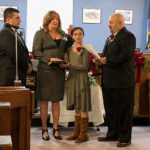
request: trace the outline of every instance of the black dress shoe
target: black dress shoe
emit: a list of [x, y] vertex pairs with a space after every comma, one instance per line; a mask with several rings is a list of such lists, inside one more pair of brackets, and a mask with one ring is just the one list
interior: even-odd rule
[[48, 141], [50, 139], [49, 136], [50, 135], [46, 136], [43, 136], [46, 131], [48, 133], [48, 129], [44, 129], [46, 130], [42, 129], [42, 139]]
[[117, 138], [116, 138], [112, 137], [114, 138], [110, 137], [98, 137], [98, 141], [104, 142], [113, 141], [117, 141], [119, 139]]
[[131, 141], [127, 142], [123, 142], [119, 141], [117, 145], [117, 147], [125, 147], [130, 145], [131, 143]]
[[53, 128], [53, 137], [58, 140], [62, 140], [62, 137], [60, 135], [56, 136], [55, 137], [55, 132], [58, 131], [59, 133], [59, 129], [57, 129]]

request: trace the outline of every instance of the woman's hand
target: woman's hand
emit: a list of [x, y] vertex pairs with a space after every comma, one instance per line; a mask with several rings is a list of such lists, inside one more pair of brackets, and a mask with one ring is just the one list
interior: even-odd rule
[[58, 65], [60, 66], [58, 67], [62, 68], [66, 68], [70, 66], [70, 64], [68, 63], [66, 64], [62, 63]]
[[57, 62], [62, 62], [64, 60], [57, 58], [50, 58], [50, 62], [49, 60], [48, 65], [51, 65], [54, 61], [54, 63]]
[[50, 61], [53, 62], [59, 62], [64, 60], [57, 58], [56, 58], [50, 58]]

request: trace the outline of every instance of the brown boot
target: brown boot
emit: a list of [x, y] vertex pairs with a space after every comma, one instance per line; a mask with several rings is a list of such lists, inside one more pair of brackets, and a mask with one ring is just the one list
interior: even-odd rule
[[74, 131], [70, 136], [65, 139], [69, 140], [73, 140], [77, 139], [80, 133], [80, 128], [81, 116], [75, 116], [75, 120]]
[[81, 118], [80, 132], [80, 134], [76, 140], [75, 143], [79, 143], [83, 142], [88, 141], [87, 129], [88, 127], [88, 118]]

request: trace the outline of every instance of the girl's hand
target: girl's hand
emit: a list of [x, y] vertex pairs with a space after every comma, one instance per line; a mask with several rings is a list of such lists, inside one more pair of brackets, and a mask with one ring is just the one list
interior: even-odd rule
[[73, 29], [73, 25], [69, 25], [69, 28], [67, 29], [68, 31], [68, 35], [71, 35], [71, 30]]

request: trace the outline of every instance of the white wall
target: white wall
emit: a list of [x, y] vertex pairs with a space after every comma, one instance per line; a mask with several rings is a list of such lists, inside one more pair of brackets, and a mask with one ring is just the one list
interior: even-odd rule
[[46, 13], [50, 10], [54, 10], [59, 13], [62, 23], [62, 29], [67, 32], [67, 29], [70, 24], [73, 24], [73, 0], [27, 0], [27, 28], [26, 43], [28, 47], [29, 51], [32, 51], [32, 45], [35, 32], [41, 28], [39, 27], [42, 27], [43, 18]]

